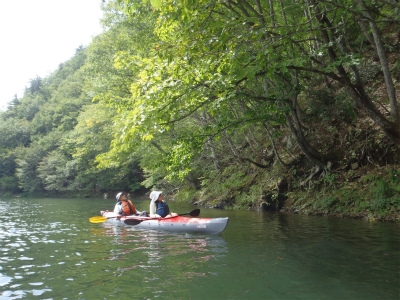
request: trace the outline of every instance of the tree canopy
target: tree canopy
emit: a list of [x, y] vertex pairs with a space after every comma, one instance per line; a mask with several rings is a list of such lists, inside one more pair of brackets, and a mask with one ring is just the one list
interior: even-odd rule
[[[22, 99], [14, 99], [8, 110], [0, 115], [1, 162], [3, 166], [0, 183], [2, 190], [16, 191], [16, 184], [9, 184], [14, 178], [22, 191], [86, 192], [95, 193], [119, 189], [134, 190], [156, 186], [177, 189], [188, 186], [198, 191], [217, 178], [226, 178], [228, 170], [233, 170], [237, 186], [257, 186], [247, 166], [271, 175], [278, 169], [294, 171], [299, 160], [306, 169], [299, 186], [321, 174], [325, 176], [335, 169], [348, 168], [354, 162], [368, 164], [366, 149], [392, 149], [391, 153], [398, 153], [400, 143], [399, 82], [400, 15], [398, 1], [348, 0], [307, 0], [299, 1], [277, 0], [150, 0], [114, 0], [104, 3], [104, 31], [86, 48], [79, 48], [73, 57], [47, 78], [33, 78]], [[364, 143], [365, 133], [381, 137], [378, 141]], [[383, 155], [386, 164], [394, 161]], [[363, 147], [353, 146], [362, 140]]]

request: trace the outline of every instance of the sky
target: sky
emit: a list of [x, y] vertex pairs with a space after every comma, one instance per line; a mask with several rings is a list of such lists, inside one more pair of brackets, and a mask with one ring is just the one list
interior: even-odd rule
[[102, 32], [100, 21], [102, 16], [101, 5], [102, 0], [0, 0], [0, 110], [5, 111], [8, 104], [17, 93], [18, 98], [22, 98], [25, 87], [29, 86], [29, 81], [39, 76], [45, 78], [57, 69], [59, 64], [64, 62], [71, 58], [80, 45], [86, 46], [90, 44], [92, 38]]

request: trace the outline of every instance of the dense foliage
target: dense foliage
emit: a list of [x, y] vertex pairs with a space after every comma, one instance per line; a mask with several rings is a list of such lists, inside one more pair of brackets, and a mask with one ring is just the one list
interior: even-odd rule
[[67, 194], [72, 195], [76, 193], [89, 195], [119, 189], [134, 190], [140, 188], [141, 172], [137, 162], [133, 159], [126, 161], [123, 166], [101, 170], [97, 168], [94, 162], [96, 156], [108, 149], [113, 136], [110, 109], [98, 103], [92, 103], [92, 99], [84, 89], [86, 75], [85, 64], [87, 60], [87, 49], [80, 47], [73, 58], [67, 62], [60, 65], [58, 69], [46, 79], [36, 78], [32, 80], [22, 99], [14, 99], [10, 104], [6, 112], [1, 113], [0, 126], [0, 163], [1, 167], [0, 180], [1, 192], [16, 193], [20, 192], [41, 194], [50, 193], [54, 195]]
[[[0, 184], [2, 192], [81, 192], [94, 193], [125, 189], [133, 191], [143, 187], [156, 186], [180, 192], [180, 198], [196, 196], [201, 200], [209, 197], [228, 206], [254, 207], [265, 201], [266, 190], [271, 189], [270, 181], [286, 187], [277, 189], [280, 193], [307, 187], [335, 186], [333, 178], [339, 178], [338, 172], [354, 170], [370, 165], [395, 169], [398, 165], [400, 138], [399, 88], [400, 10], [398, 1], [346, 0], [305, 0], [299, 1], [277, 0], [150, 0], [114, 0], [104, 4], [104, 30], [87, 49], [78, 49], [76, 55], [47, 78], [34, 78], [22, 98], [11, 101], [9, 109], [0, 115], [0, 160], [1, 165]], [[394, 192], [400, 184], [395, 179], [388, 188]]]

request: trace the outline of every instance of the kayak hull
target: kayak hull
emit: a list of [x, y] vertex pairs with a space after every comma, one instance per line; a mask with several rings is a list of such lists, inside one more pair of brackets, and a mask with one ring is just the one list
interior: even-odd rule
[[108, 223], [125, 226], [132, 226], [143, 229], [160, 230], [164, 230], [176, 232], [190, 232], [212, 234], [219, 234], [226, 228], [229, 218], [193, 218], [180, 216], [160, 219], [154, 219], [146, 217], [134, 216], [119, 216], [113, 212], [101, 211], [101, 215], [104, 217], [109, 218], [106, 222]]

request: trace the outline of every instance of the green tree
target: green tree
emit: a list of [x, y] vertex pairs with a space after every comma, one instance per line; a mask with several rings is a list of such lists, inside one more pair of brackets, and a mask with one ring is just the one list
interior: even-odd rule
[[[282, 134], [273, 129], [284, 122], [304, 154], [321, 170], [327, 166], [327, 159], [306, 137], [303, 131], [302, 109], [298, 100], [304, 97], [303, 91], [310, 84], [319, 85], [322, 80], [330, 81], [337, 87], [347, 92], [356, 105], [375, 121], [392, 140], [399, 144], [399, 134], [397, 102], [390, 99], [392, 121], [378, 110], [379, 101], [373, 101], [366, 91], [358, 66], [362, 61], [367, 62], [369, 58], [358, 52], [356, 43], [350, 44], [362, 32], [354, 22], [361, 15], [362, 4], [352, 3], [349, 10], [346, 1], [332, 1], [328, 3], [316, 1], [293, 4], [287, 1], [213, 1], [164, 1], [162, 6], [153, 3], [158, 18], [156, 30], [159, 40], [151, 56], [141, 56], [141, 70], [137, 79], [133, 81], [131, 88], [133, 98], [116, 103], [121, 109], [128, 110], [126, 118], [129, 125], [125, 127], [115, 149], [133, 140], [137, 134], [144, 139], [153, 139], [156, 131], [161, 132], [176, 128], [176, 124], [196, 113], [210, 115], [213, 119], [210, 126], [201, 129], [202, 134], [194, 135], [191, 141], [175, 145], [184, 153], [190, 149], [197, 149], [196, 144], [206, 145], [206, 136], [214, 138], [224, 131], [229, 137], [229, 131], [222, 129], [233, 128], [238, 124], [256, 123], [264, 128], [274, 146], [274, 136]], [[127, 0], [121, 2], [127, 14], [133, 19], [139, 14], [145, 14], [150, 4]], [[379, 7], [369, 3], [374, 10], [380, 10], [392, 23], [396, 22], [396, 15], [387, 9], [390, 5]], [[236, 103], [244, 103], [244, 118], [233, 118]], [[131, 56], [120, 67], [127, 68], [138, 59]], [[226, 139], [234, 156], [240, 158], [233, 144]], [[378, 21], [380, 15], [376, 13], [370, 23]], [[333, 19], [338, 14], [343, 18]]]
[[[78, 168], [77, 163], [68, 152], [63, 151], [60, 147], [65, 144], [65, 139], [77, 123], [77, 118], [83, 105], [90, 104], [90, 97], [83, 92], [85, 77], [82, 67], [86, 59], [85, 50], [81, 47], [73, 58], [65, 63], [55, 72], [47, 78], [38, 78], [31, 80], [31, 87], [27, 89], [24, 97], [20, 99], [7, 111], [0, 116], [0, 145], [1, 161], [6, 171], [0, 173], [0, 177], [2, 184], [2, 190], [10, 190], [15, 191], [15, 185], [20, 186], [23, 191], [31, 193], [40, 193], [46, 190], [59, 191], [63, 192], [77, 190], [81, 187], [74, 180], [78, 175], [78, 171], [85, 171]], [[6, 164], [6, 159], [11, 157], [13, 163]]]
[[40, 161], [37, 167], [38, 177], [41, 178], [43, 183], [46, 190], [65, 191], [75, 191], [80, 189], [80, 187], [75, 185], [75, 179], [78, 173], [76, 162], [69, 157], [57, 150], [49, 153]]
[[39, 164], [45, 156], [46, 152], [43, 146], [37, 145], [32, 145], [28, 148], [21, 148], [17, 149], [16, 161], [17, 165], [16, 172], [16, 176], [19, 181], [19, 185], [21, 189], [29, 193], [39, 193], [45, 189], [41, 180], [38, 176], [37, 168]]

